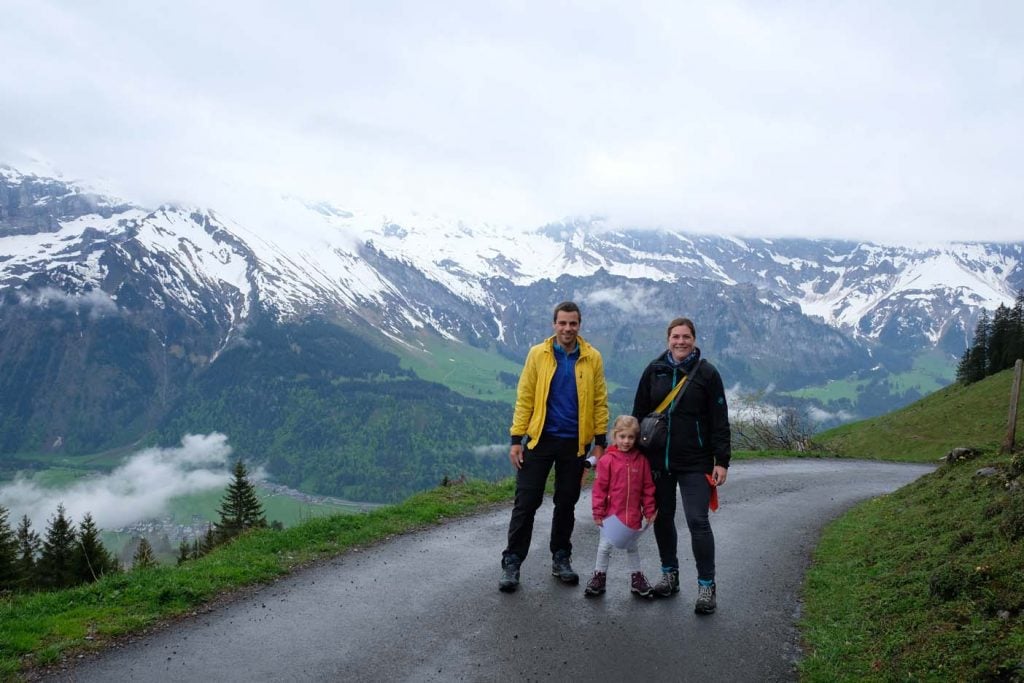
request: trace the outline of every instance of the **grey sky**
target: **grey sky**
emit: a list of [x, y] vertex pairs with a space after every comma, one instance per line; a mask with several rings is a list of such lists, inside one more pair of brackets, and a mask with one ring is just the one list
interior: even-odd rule
[[187, 201], [223, 208], [266, 192], [286, 193], [360, 209], [420, 211], [527, 227], [575, 215], [606, 215], [614, 223], [755, 235], [845, 236], [892, 240], [971, 239], [1024, 240], [1024, 2], [614, 2], [582, 1], [355, 2], [4, 0], [0, 33], [0, 161], [28, 171], [54, 170], [143, 203]]

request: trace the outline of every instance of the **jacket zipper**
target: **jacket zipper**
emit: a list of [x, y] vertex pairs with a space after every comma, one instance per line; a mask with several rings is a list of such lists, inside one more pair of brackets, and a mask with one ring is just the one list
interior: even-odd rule
[[695, 421], [696, 427], [698, 442], [699, 447], [703, 448], [703, 444], [700, 426], [699, 421]]
[[[666, 438], [665, 455], [664, 453], [665, 465], [665, 471], [669, 472], [669, 449], [671, 437], [671, 422], [674, 406], [671, 402], [667, 411]], [[676, 387], [678, 369], [673, 367], [673, 373], [672, 390]]]

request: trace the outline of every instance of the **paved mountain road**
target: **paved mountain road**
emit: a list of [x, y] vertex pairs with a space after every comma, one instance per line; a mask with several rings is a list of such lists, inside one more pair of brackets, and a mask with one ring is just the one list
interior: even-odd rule
[[[695, 579], [687, 532], [681, 527], [679, 549], [683, 590], [675, 598], [647, 601], [630, 596], [624, 553], [613, 554], [606, 595], [585, 599], [582, 583], [592, 570], [597, 540], [586, 494], [578, 505], [573, 565], [584, 579], [578, 587], [564, 587], [551, 576], [547, 549], [550, 500], [539, 511], [531, 555], [523, 565], [520, 591], [509, 595], [498, 592], [499, 560], [510, 512], [507, 507], [385, 542], [300, 572], [212, 612], [188, 619], [129, 645], [85, 660], [50, 680], [101, 681], [491, 681], [530, 680], [773, 681], [795, 680], [794, 663], [799, 656], [797, 628], [800, 583], [823, 525], [856, 502], [894, 490], [930, 470], [930, 466], [843, 460], [795, 460], [787, 461], [736, 461], [721, 492], [721, 509], [711, 517], [717, 540], [719, 611], [710, 617], [694, 615]], [[653, 582], [659, 567], [653, 534], [646, 534], [640, 546], [644, 567]]]

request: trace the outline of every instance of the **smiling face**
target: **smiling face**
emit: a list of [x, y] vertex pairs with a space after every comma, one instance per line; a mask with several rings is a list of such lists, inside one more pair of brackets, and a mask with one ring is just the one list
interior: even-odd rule
[[668, 349], [671, 353], [674, 360], [678, 362], [686, 358], [693, 350], [695, 342], [695, 336], [692, 329], [688, 325], [683, 324], [670, 328], [668, 339]]
[[571, 351], [575, 349], [580, 326], [580, 316], [579, 312], [573, 311], [557, 311], [553, 326], [555, 337], [558, 344], [567, 351]]
[[633, 427], [616, 430], [613, 436], [615, 446], [623, 453], [630, 451], [636, 442], [637, 436], [637, 431]]

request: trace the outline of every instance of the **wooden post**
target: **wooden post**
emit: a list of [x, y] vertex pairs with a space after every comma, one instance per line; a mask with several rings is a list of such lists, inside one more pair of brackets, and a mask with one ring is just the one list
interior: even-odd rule
[[1014, 368], [1014, 376], [1012, 385], [1007, 434], [1001, 449], [1002, 453], [1012, 453], [1015, 448], [1015, 432], [1017, 416], [1017, 406], [1019, 401], [1022, 373], [1022, 359], [1017, 359]]

